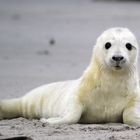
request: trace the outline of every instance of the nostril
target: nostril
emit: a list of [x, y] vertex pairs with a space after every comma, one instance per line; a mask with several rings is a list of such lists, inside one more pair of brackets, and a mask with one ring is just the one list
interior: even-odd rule
[[125, 58], [122, 56], [121, 55], [120, 60], [123, 60]]
[[111, 58], [115, 61], [120, 61], [124, 59], [124, 57], [122, 56], [114, 56]]
[[116, 57], [114, 56], [111, 58], [115, 61], [116, 61]]

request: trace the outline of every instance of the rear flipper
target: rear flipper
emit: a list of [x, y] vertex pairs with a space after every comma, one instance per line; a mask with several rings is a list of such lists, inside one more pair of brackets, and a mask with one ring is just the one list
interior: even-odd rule
[[0, 102], [0, 119], [7, 119], [19, 117], [22, 115], [21, 104], [21, 99], [19, 98], [14, 99], [2, 100]]

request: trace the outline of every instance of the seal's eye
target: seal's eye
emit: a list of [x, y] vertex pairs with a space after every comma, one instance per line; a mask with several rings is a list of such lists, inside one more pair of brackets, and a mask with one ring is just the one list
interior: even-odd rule
[[132, 45], [130, 43], [126, 43], [126, 47], [130, 52], [132, 49]]
[[111, 47], [111, 44], [112, 43], [108, 42], [105, 44], [105, 48], [108, 49]]

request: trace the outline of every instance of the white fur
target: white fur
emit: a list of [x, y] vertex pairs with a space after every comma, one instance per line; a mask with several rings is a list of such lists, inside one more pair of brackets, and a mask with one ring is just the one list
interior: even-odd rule
[[[79, 122], [84, 123], [96, 123], [119, 122], [123, 122], [129, 124], [136, 125], [140, 125], [140, 104], [139, 81], [137, 69], [138, 45], [135, 37], [128, 29], [124, 28], [111, 28], [103, 33], [98, 39], [93, 52], [93, 56], [90, 64], [82, 76], [78, 80], [61, 82], [51, 84], [42, 86], [33, 90], [27, 94], [23, 97], [18, 99], [4, 100], [0, 102], [0, 119], [17, 117], [21, 116], [29, 118], [40, 118], [42, 122], [47, 122], [53, 124], [61, 124], [65, 123], [70, 124]], [[117, 70], [114, 66], [114, 62], [112, 62], [112, 56], [117, 54], [122, 55], [126, 61], [120, 64], [121, 69]], [[124, 45], [129, 42], [133, 45], [133, 48], [130, 52]], [[112, 45], [110, 49], [106, 50], [104, 46], [106, 42], [110, 42]]]

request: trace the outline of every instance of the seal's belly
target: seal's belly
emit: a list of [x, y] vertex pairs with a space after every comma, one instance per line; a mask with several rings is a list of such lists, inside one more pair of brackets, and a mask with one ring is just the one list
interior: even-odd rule
[[123, 112], [124, 109], [126, 105], [126, 97], [118, 96], [113, 97], [113, 96], [101, 96], [97, 97], [94, 97], [94, 100], [88, 102], [90, 103], [86, 106], [85, 111], [82, 115], [81, 118], [80, 122], [83, 123], [111, 123], [122, 122]]

